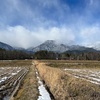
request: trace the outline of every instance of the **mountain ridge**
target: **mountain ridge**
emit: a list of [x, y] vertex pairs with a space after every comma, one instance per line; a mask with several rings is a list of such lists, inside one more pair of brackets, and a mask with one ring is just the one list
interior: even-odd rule
[[88, 50], [93, 51], [97, 51], [93, 48], [86, 47], [84, 46], [74, 45], [68, 46], [64, 44], [60, 43], [62, 44], [55, 42], [57, 41], [52, 40], [48, 40], [43, 43], [34, 48], [34, 47], [30, 49], [27, 49], [34, 52], [35, 52], [43, 50], [51, 51], [56, 52], [61, 52], [59, 53], [65, 52], [69, 50], [70, 51], [77, 50], [82, 51], [86, 50], [90, 51]]
[[0, 48], [7, 50], [13, 50], [15, 49], [11, 46], [5, 43], [1, 42], [0, 43]]
[[26, 49], [19, 47], [21, 48], [17, 47], [13, 47], [8, 44], [1, 42], [0, 43], [0, 48], [8, 50], [20, 50], [18, 51], [22, 50], [21, 51], [29, 52], [33, 52], [34, 53], [38, 51], [44, 50], [56, 52], [62, 53], [68, 51], [72, 51], [76, 50], [81, 51], [99, 51], [93, 48], [83, 46], [77, 45], [71, 45], [69, 46], [68, 44], [68, 46], [64, 44], [56, 42], [55, 40], [48, 40], [35, 47], [33, 47]]

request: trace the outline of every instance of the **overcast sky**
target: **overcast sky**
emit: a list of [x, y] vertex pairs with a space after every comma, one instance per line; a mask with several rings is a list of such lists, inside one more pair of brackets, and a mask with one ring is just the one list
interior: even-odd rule
[[43, 42], [47, 40], [55, 40], [62, 43], [69, 44], [89, 45], [97, 43], [100, 43], [100, 0], [0, 0], [0, 41], [12, 45], [10, 46], [25, 47], [23, 48], [33, 47], [38, 45]]

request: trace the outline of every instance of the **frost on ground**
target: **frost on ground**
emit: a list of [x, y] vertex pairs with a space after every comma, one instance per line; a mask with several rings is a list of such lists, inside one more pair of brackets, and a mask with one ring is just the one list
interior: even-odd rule
[[39, 95], [38, 100], [51, 100], [50, 96], [48, 92], [43, 84], [43, 82], [41, 81], [37, 71], [36, 69], [36, 73], [39, 85], [38, 90], [39, 88], [40, 97]]
[[91, 83], [98, 84], [100, 85], [100, 70], [90, 69], [71, 69], [65, 68], [64, 70], [68, 72], [72, 75], [73, 75], [77, 78], [81, 78], [91, 82]]

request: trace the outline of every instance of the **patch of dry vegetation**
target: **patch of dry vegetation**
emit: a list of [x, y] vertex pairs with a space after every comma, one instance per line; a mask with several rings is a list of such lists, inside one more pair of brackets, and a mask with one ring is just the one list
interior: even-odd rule
[[30, 67], [28, 66], [32, 65], [32, 62], [31, 64], [32, 60], [1, 60], [0, 63], [0, 67]]
[[100, 86], [98, 85], [93, 84], [87, 81], [80, 79], [78, 79], [74, 77], [67, 73], [65, 73], [61, 70], [57, 68], [50, 67], [46, 65], [45, 64], [45, 63], [41, 61], [41, 62], [34, 61], [41, 77], [44, 80], [51, 92], [54, 96], [56, 100], [100, 100]]
[[[84, 68], [90, 68], [88, 69], [92, 68], [96, 69], [100, 69], [100, 62], [98, 61], [54, 61], [52, 62], [51, 60], [50, 62], [46, 62], [47, 65], [52, 67], [59, 68], [79, 68], [83, 69]], [[45, 61], [44, 60], [44, 62], [45, 62]]]

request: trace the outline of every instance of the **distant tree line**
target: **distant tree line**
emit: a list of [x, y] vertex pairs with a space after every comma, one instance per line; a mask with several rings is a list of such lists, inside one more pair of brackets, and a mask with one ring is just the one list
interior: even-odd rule
[[100, 52], [96, 51], [92, 52], [94, 51], [79, 51], [75, 50], [77, 51], [69, 51], [62, 53], [60, 59], [71, 60], [100, 60]]
[[21, 59], [30, 59], [34, 56], [32, 54], [24, 52], [25, 51], [12, 50], [7, 50], [0, 48], [0, 60], [8, 60]]
[[37, 51], [34, 55], [34, 59], [56, 59], [56, 56], [57, 54], [51, 51], [47, 51], [41, 50], [43, 51]]
[[100, 52], [96, 51], [92, 52], [94, 51], [81, 51], [75, 50], [77, 51], [73, 50], [75, 51], [67, 51], [63, 53], [59, 53], [50, 51], [42, 50], [43, 51], [38, 51], [35, 53], [22, 51], [14, 50], [10, 51], [0, 48], [0, 60], [7, 60], [22, 59], [44, 59], [59, 60], [100, 60]]
[[100, 60], [100, 52], [94, 51], [95, 52], [91, 51], [81, 51], [75, 50], [77, 51], [67, 51], [63, 53], [59, 53], [48, 51], [39, 51], [34, 54], [34, 59], [55, 59], [58, 60], [56, 59], [61, 60]]

